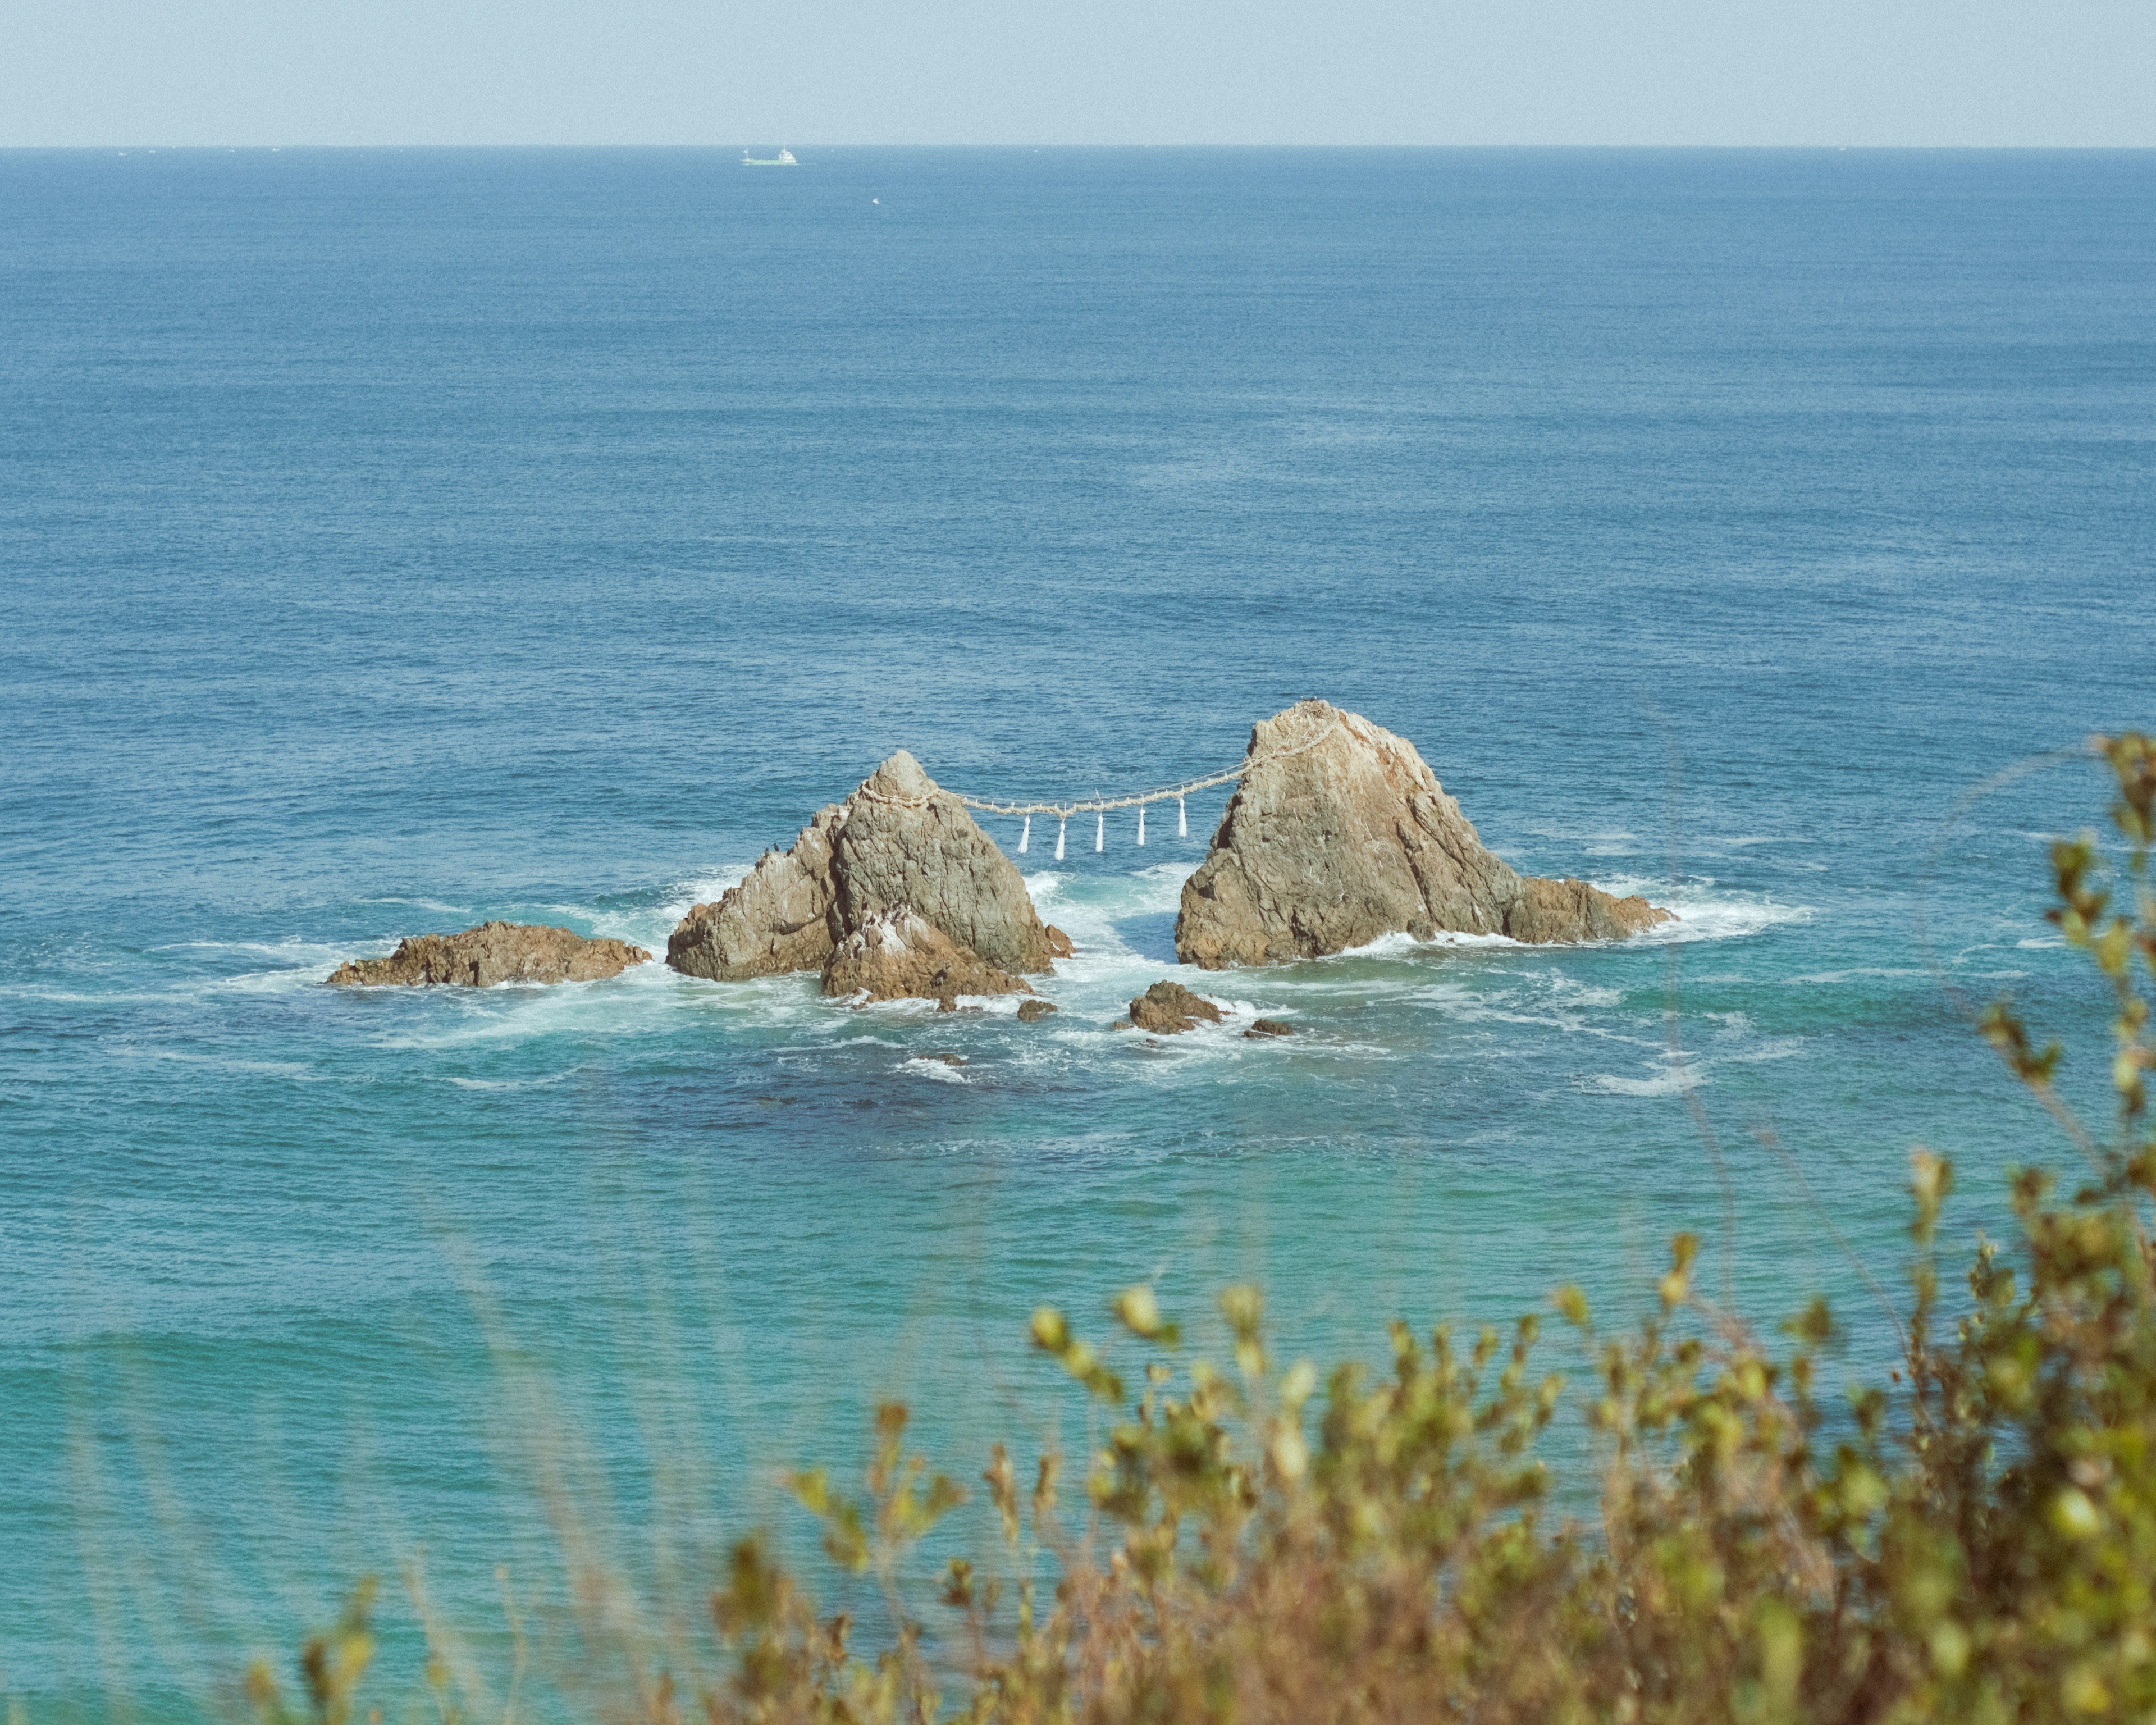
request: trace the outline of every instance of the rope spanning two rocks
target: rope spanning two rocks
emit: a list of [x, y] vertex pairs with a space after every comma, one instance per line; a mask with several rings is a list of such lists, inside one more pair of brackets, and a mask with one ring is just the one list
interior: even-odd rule
[[[1055, 855], [1059, 861], [1065, 856], [1067, 822], [1071, 816], [1086, 812], [1096, 812], [1096, 852], [1105, 850], [1105, 813], [1138, 809], [1137, 845], [1146, 845], [1145, 807], [1172, 799], [1178, 803], [1178, 836], [1188, 838], [1187, 797], [1225, 783], [1240, 782], [1253, 771], [1315, 750], [1342, 728], [1341, 716], [1336, 716], [1313, 735], [1296, 744], [1246, 758], [1237, 766], [1168, 787], [1118, 798], [1081, 799], [1070, 802], [999, 802], [942, 788], [940, 793], [977, 813], [1023, 818], [1024, 824], [1017, 850], [1022, 855], [1030, 851], [1030, 818], [1036, 814], [1055, 816], [1060, 821]], [[875, 793], [865, 786], [856, 794], [871, 800], [911, 809], [926, 809], [932, 797], [900, 800]]]
[[1062, 819], [1083, 812], [1112, 812], [1182, 798], [1239, 779], [1261, 767], [1309, 752], [1324, 742], [1341, 727], [1337, 719], [1317, 734], [1296, 745], [1245, 759], [1235, 767], [1169, 787], [1119, 798], [1085, 799], [1070, 802], [1001, 803], [948, 789], [944, 793], [974, 812], [1009, 816], [1023, 816], [1036, 814], [1053, 814]]

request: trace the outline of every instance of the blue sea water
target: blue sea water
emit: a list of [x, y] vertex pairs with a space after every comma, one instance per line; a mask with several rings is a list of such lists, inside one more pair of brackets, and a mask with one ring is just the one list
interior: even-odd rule
[[[907, 1399], [939, 1460], [969, 1476], [987, 1431], [1083, 1445], [1023, 1332], [1044, 1300], [1103, 1330], [1102, 1300], [1135, 1281], [1199, 1323], [1223, 1283], [1261, 1281], [1287, 1351], [1382, 1355], [1383, 1318], [1507, 1317], [1574, 1278], [1609, 1312], [1635, 1305], [1676, 1228], [1727, 1237], [1738, 1303], [1763, 1324], [1825, 1290], [1850, 1321], [1852, 1370], [1883, 1359], [1888, 1333], [1843, 1249], [1892, 1281], [1912, 1143], [1961, 1164], [1956, 1242], [1999, 1220], [2001, 1170], [2065, 1154], [1956, 1008], [2010, 988], [2102, 1079], [2100, 1002], [2042, 921], [2046, 838], [2101, 812], [2088, 768], [2031, 776], [1942, 826], [1964, 791], [2024, 756], [2156, 715], [2156, 154], [828, 151], [774, 173], [711, 152], [137, 151], [0, 155], [0, 1681], [43, 1716], [193, 1713], [255, 1652], [284, 1656], [354, 1577], [424, 1556], [443, 1611], [490, 1622], [497, 1563], [542, 1594], [578, 1541], [677, 1589], [716, 1542], [784, 1517], [784, 1467], [856, 1459], [874, 1400]], [[1170, 817], [1023, 859], [1041, 909], [1077, 938], [1046, 1023], [824, 1003], [809, 978], [713, 985], [649, 966], [605, 983], [471, 993], [326, 990], [335, 963], [490, 916], [556, 922], [648, 944], [901, 746], [948, 785], [990, 796], [1121, 793], [1233, 763], [1257, 717], [1320, 694], [1408, 736], [1496, 850], [1522, 868], [1646, 893], [1683, 914], [1667, 937], [1582, 951], [1408, 943], [1207, 983], [1298, 1029], [1281, 1045], [1209, 1031], [1158, 1046], [1106, 1026], [1173, 959], [1173, 911], [1225, 793]]]

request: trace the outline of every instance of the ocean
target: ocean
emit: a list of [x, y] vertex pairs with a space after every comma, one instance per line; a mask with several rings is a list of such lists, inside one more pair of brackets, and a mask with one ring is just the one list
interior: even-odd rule
[[[2100, 777], [2070, 763], [1956, 808], [1992, 774], [2097, 730], [2156, 720], [2156, 153], [814, 149], [793, 170], [747, 172], [725, 151], [0, 152], [0, 1685], [38, 1718], [200, 1717], [257, 1654], [284, 1661], [357, 1578], [423, 1562], [438, 1609], [485, 1642], [500, 1583], [545, 1597], [572, 1533], [657, 1592], [691, 1598], [712, 1551], [758, 1525], [808, 1548], [784, 1471], [859, 1465], [873, 1404], [905, 1399], [930, 1453], [971, 1479], [992, 1435], [1083, 1450], [1086, 1420], [1024, 1339], [1039, 1303], [1105, 1337], [1109, 1294], [1147, 1281], [1204, 1346], [1221, 1286], [1262, 1283], [1284, 1355], [1386, 1357], [1385, 1319], [1505, 1321], [1575, 1280], [1612, 1321], [1645, 1307], [1673, 1230], [1703, 1234], [1702, 1282], [1764, 1329], [1820, 1291], [1846, 1323], [1844, 1369], [1883, 1371], [1892, 1333], [1861, 1272], [1897, 1286], [1912, 1145], [1957, 1160], [1951, 1250], [2006, 1227], [2003, 1171], [2069, 1152], [1969, 1028], [1963, 1007], [2010, 990], [2101, 1099], [2102, 999], [2043, 919], [2049, 837], [2101, 817]], [[718, 985], [648, 966], [601, 984], [419, 992], [324, 988], [337, 963], [490, 917], [562, 924], [649, 946], [902, 746], [947, 786], [992, 798], [1117, 795], [1233, 766], [1255, 720], [1317, 695], [1408, 737], [1492, 846], [1522, 870], [1647, 893], [1682, 921], [1625, 947], [1409, 942], [1199, 982], [1297, 1034], [1259, 1044], [1229, 1025], [1157, 1045], [1109, 1026], [1173, 961], [1173, 913], [1227, 793], [1072, 836], [1020, 858], [1036, 903], [1075, 939], [1046, 1022], [823, 1001], [811, 977]]]

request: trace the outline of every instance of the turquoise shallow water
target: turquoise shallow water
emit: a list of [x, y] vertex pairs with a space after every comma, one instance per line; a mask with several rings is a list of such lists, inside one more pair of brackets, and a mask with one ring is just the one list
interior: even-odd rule
[[[1227, 1280], [1262, 1279], [1292, 1348], [1377, 1353], [1384, 1316], [1507, 1316], [1568, 1276], [1618, 1308], [1646, 1286], [1672, 1229], [1719, 1230], [1723, 1199], [1682, 1094], [1696, 1084], [1732, 1171], [1739, 1303], [1766, 1321], [1822, 1287], [1842, 1303], [1859, 1365], [1885, 1340], [1830, 1231], [1890, 1274], [1907, 1148], [1921, 1138], [1963, 1163], [1965, 1229], [1998, 1217], [1997, 1171], [2056, 1151], [1928, 972], [1913, 926], [1925, 855], [1964, 789], [2025, 753], [2150, 716], [2156, 156], [2092, 154], [804, 151], [798, 173], [745, 175], [723, 154], [287, 152], [0, 154], [0, 1673], [40, 1710], [188, 1712], [253, 1648], [286, 1648], [349, 1579], [422, 1546], [444, 1601], [482, 1620], [498, 1561], [543, 1586], [552, 1482], [649, 1568], [778, 1514], [777, 1468], [854, 1455], [868, 1404], [904, 1394], [954, 1468], [976, 1469], [982, 1420], [1033, 1438], [1055, 1404], [1022, 1330], [1044, 1298], [1085, 1312], [1138, 1279], [1187, 1312]], [[1221, 795], [1172, 820], [1024, 859], [1042, 909], [1079, 939], [1048, 1024], [832, 1007], [803, 978], [726, 988], [646, 968], [607, 984], [457, 994], [327, 992], [335, 963], [496, 915], [647, 943], [901, 745], [947, 783], [990, 795], [1122, 793], [1234, 762], [1255, 717], [1320, 693], [1412, 738], [1492, 845], [1522, 868], [1647, 891], [1685, 915], [1673, 938], [1592, 951], [1396, 945], [1216, 982], [1222, 995], [1298, 1024], [1286, 1045], [1210, 1033], [1152, 1049], [1104, 1026], [1172, 961], [1172, 912]], [[2097, 812], [2095, 776], [2070, 769], [1984, 802], [1942, 850], [1931, 902], [1942, 963], [1974, 997], [2011, 987], [2047, 1022], [2087, 1033], [2097, 1008], [2041, 921], [2044, 836]]]

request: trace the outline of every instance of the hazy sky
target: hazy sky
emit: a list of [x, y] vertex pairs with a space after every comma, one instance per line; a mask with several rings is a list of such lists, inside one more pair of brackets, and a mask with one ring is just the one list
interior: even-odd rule
[[0, 0], [0, 144], [183, 143], [1724, 143], [2156, 145], [2156, 0], [1488, 0], [1472, 7], [1432, 0]]

